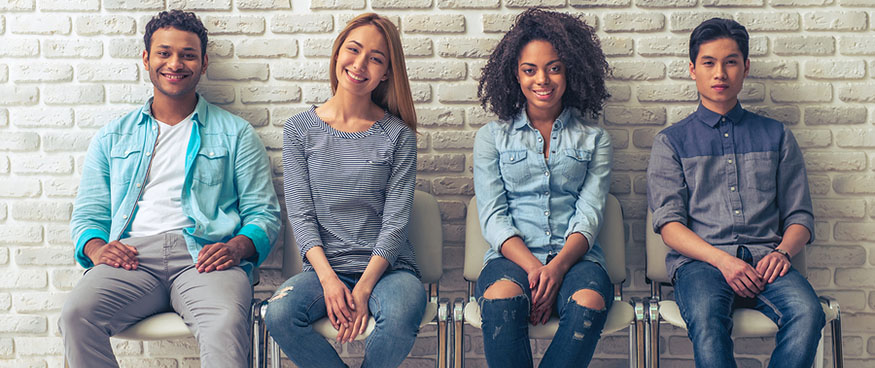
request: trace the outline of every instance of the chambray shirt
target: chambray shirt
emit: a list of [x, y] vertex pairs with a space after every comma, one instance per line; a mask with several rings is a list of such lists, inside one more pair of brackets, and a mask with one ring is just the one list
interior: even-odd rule
[[[657, 233], [665, 223], [678, 222], [685, 225], [708, 243], [735, 256], [739, 244], [751, 250], [755, 264], [779, 244], [786, 229], [793, 224], [805, 225], [814, 239], [814, 221], [807, 177], [802, 154], [792, 133], [781, 123], [743, 109], [739, 103], [723, 117], [701, 105], [693, 114], [659, 133], [654, 139], [647, 174], [649, 210], [653, 211], [652, 226]], [[666, 257], [667, 270], [672, 280], [677, 268], [693, 260], [673, 250]]]
[[[198, 101], [192, 118], [194, 122], [185, 157], [185, 177], [181, 197], [182, 212], [194, 221], [194, 227], [183, 229], [183, 235], [194, 263], [204, 245], [219, 242], [224, 242], [237, 235], [245, 235], [253, 241], [258, 257], [255, 263], [242, 259], [240, 266], [252, 277], [251, 269], [265, 260], [280, 230], [280, 208], [270, 176], [270, 164], [264, 147], [251, 125], [243, 119], [207, 102], [202, 96], [198, 95]], [[84, 246], [89, 239], [100, 238], [107, 242], [125, 237], [137, 209], [137, 202], [145, 186], [151, 158], [158, 136], [157, 122], [151, 114], [152, 98], [144, 106], [103, 126], [91, 141], [83, 166], [80, 186], [71, 219], [72, 238], [75, 243], [75, 258], [80, 265], [87, 268], [94, 265], [84, 253]]]
[[613, 152], [610, 135], [603, 129], [592, 125], [586, 125], [576, 109], [566, 108], [554, 122], [550, 136], [550, 155], [546, 160], [543, 153], [545, 145], [541, 133], [531, 125], [524, 109], [512, 122], [494, 121], [478, 130], [474, 146], [474, 183], [480, 222], [483, 234], [490, 247], [486, 252], [484, 262], [501, 257], [500, 246], [512, 236], [520, 236], [534, 256], [544, 264], [549, 254], [558, 254], [570, 234], [577, 232], [585, 236], [590, 246], [583, 259], [605, 265], [604, 255], [596, 240], [603, 223], [605, 201], [609, 188]]

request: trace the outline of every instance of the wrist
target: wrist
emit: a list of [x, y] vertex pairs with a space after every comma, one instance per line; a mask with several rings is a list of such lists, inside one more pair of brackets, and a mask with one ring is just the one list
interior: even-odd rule
[[92, 238], [86, 242], [83, 248], [83, 253], [88, 257], [94, 261], [94, 257], [93, 255], [95, 251], [101, 248], [107, 244], [103, 239], [97, 238]]
[[785, 250], [776, 248], [777, 249], [773, 249], [770, 253], [777, 253], [783, 256], [788, 260], [786, 261], [791, 261], [791, 257], [789, 253]]

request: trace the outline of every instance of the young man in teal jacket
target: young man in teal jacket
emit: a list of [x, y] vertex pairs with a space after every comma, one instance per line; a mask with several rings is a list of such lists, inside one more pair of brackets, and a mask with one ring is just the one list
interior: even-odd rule
[[269, 159], [256, 133], [246, 121], [204, 100], [194, 89], [208, 66], [206, 29], [193, 13], [169, 10], [153, 18], [146, 27], [143, 62], [154, 87], [154, 97], [143, 106], [103, 127], [92, 140], [82, 170], [82, 178], [71, 221], [76, 262], [89, 269], [68, 297], [59, 322], [70, 367], [118, 367], [108, 338], [152, 314], [172, 310], [180, 314], [197, 338], [203, 367], [246, 367], [250, 344], [248, 324], [254, 268], [266, 259], [280, 228], [280, 209], [270, 177]]

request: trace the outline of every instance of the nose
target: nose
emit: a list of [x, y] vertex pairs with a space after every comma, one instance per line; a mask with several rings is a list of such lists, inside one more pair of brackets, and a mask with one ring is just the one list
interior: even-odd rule
[[360, 53], [355, 59], [353, 65], [356, 71], [361, 71], [365, 68], [366, 64], [367, 57], [364, 53]]
[[550, 79], [547, 77], [547, 73], [541, 70], [540, 70], [536, 73], [535, 78], [535, 82], [540, 85], [545, 85], [550, 83]]
[[176, 55], [172, 55], [168, 60], [167, 63], [167, 67], [172, 70], [176, 71], [181, 69], [183, 64], [180, 57]]
[[718, 80], [724, 80], [727, 78], [726, 71], [725, 67], [721, 64], [718, 63], [715, 69], [715, 73], [714, 78]]

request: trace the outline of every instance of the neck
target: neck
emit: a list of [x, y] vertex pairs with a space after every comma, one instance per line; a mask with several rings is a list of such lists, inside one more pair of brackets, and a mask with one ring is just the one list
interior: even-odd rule
[[725, 115], [735, 107], [739, 100], [736, 99], [730, 102], [716, 102], [708, 100], [702, 99], [701, 102], [704, 107], [713, 112], [717, 113], [721, 115]]
[[526, 108], [526, 112], [530, 122], [535, 126], [542, 125], [552, 125], [558, 117], [562, 110], [562, 106], [560, 105], [546, 111], [539, 109], [533, 109], [528, 106]]
[[154, 96], [151, 108], [151, 112], [154, 118], [164, 123], [172, 126], [179, 123], [191, 114], [194, 110], [197, 104], [197, 97], [196, 93], [192, 93], [182, 96], [176, 97], [172, 97], [159, 93], [154, 93]]
[[377, 120], [383, 116], [383, 110], [370, 99], [370, 95], [364, 96], [350, 94], [342, 89], [338, 89], [334, 96], [333, 96], [322, 106], [332, 112], [334, 122], [342, 122], [358, 120], [366, 120], [373, 121]]

